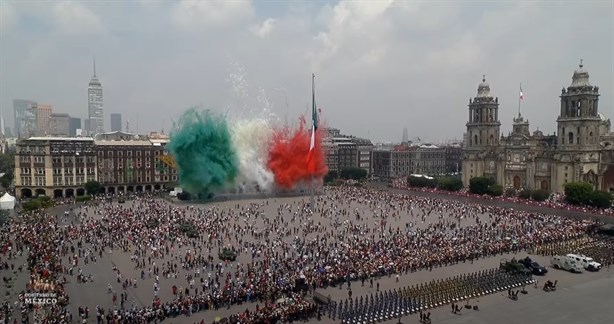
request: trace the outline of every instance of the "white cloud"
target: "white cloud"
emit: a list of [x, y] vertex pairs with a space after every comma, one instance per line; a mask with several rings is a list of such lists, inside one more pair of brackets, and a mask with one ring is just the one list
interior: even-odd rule
[[259, 25], [253, 26], [250, 29], [252, 33], [260, 38], [267, 38], [270, 34], [275, 28], [277, 21], [273, 18], [267, 18], [263, 23]]
[[225, 25], [241, 21], [252, 16], [253, 12], [252, 4], [250, 0], [240, 1], [209, 1], [183, 0], [175, 5], [172, 14], [172, 21], [178, 26], [187, 30], [204, 27]]
[[[244, 68], [251, 90], [246, 101], [250, 109], [258, 106], [254, 90], [262, 87], [268, 93], [272, 111], [291, 120], [308, 111], [311, 73], [317, 73], [318, 100], [328, 124], [350, 134], [381, 140], [399, 140], [404, 126], [410, 128], [410, 135], [433, 140], [460, 137], [465, 129], [468, 98], [475, 95], [483, 73], [501, 104], [500, 112], [503, 133], [507, 133], [517, 109], [518, 84], [522, 82], [527, 98], [523, 104], [523, 115], [531, 120], [531, 131], [537, 126], [546, 133], [555, 129], [560, 87], [568, 85], [579, 60], [583, 57], [593, 84], [601, 86], [601, 110], [611, 118], [614, 93], [612, 57], [613, 22], [612, 3], [561, 4], [538, 2], [516, 2], [467, 4], [459, 5], [454, 2], [390, 1], [291, 2], [284, 7], [229, 0], [217, 1], [146, 3], [127, 6], [102, 2], [64, 3], [55, 10], [56, 2], [9, 2], [19, 18], [10, 33], [2, 34], [3, 57], [0, 77], [3, 111], [11, 111], [12, 98], [24, 97], [51, 103], [76, 116], [85, 116], [84, 94], [91, 74], [91, 55], [95, 53], [109, 112], [125, 109], [126, 118], [134, 121], [138, 110], [140, 129], [169, 128], [172, 119], [188, 106], [200, 103], [213, 109], [226, 109], [238, 95], [227, 81], [229, 62], [239, 62]], [[55, 22], [65, 31], [89, 24], [87, 30], [104, 28], [107, 37], [77, 38], [55, 30]], [[3, 11], [3, 25], [12, 19]], [[173, 26], [197, 32], [180, 32]], [[287, 90], [283, 93], [272, 90], [281, 87]], [[36, 28], [25, 28], [26, 21]], [[206, 29], [206, 39], [199, 32]]]
[[12, 27], [16, 25], [18, 21], [18, 15], [17, 13], [10, 3], [6, 2], [0, 2], [0, 32], [4, 33], [5, 32], [9, 31]]
[[53, 13], [56, 24], [60, 31], [67, 34], [96, 34], [104, 31], [104, 29], [100, 19], [94, 12], [80, 3], [74, 2], [63, 1], [56, 4], [53, 9]]

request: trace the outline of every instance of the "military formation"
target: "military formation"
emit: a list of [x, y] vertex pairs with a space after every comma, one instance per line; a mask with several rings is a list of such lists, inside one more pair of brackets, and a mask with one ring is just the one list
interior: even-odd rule
[[[510, 291], [531, 284], [535, 282], [531, 274], [513, 273], [497, 268], [485, 270], [432, 281], [402, 288], [376, 292], [369, 295], [351, 298], [337, 302], [333, 301], [326, 306], [327, 314], [333, 321], [339, 320], [343, 323], [353, 324], [372, 323], [388, 320], [416, 313], [421, 313], [421, 320], [425, 321], [425, 316], [430, 321], [430, 316], [421, 312], [449, 304], [455, 305], [458, 301], [467, 301], [467, 306], [470, 299], [506, 290]], [[457, 303], [454, 309], [459, 313], [460, 309]]]

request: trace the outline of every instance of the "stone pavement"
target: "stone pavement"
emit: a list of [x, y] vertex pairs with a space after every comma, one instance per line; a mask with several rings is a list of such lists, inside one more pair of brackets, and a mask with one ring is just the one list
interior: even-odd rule
[[[462, 310], [464, 315], [452, 315], [448, 305], [432, 311], [433, 323], [529, 323], [546, 321], [541, 319], [540, 314], [555, 316], [567, 312], [572, 319], [575, 313], [595, 320], [588, 323], [601, 323], [599, 319], [610, 319], [606, 315], [612, 312], [612, 307], [602, 308], [606, 302], [613, 304], [612, 273], [605, 269], [598, 273], [572, 274], [551, 269], [547, 276], [548, 280], [559, 280], [558, 292], [546, 293], [539, 289], [530, 291], [528, 295], [520, 295], [520, 301], [514, 302], [506, 298], [506, 293], [483, 297], [479, 300], [471, 301], [480, 305], [480, 312]], [[133, 302], [139, 307], [149, 305], [153, 296], [153, 279], [146, 275], [145, 280], [140, 279], [140, 269], [135, 269], [130, 257], [131, 253], [125, 253], [118, 250], [111, 251], [107, 249], [101, 258], [95, 263], [79, 264], [84, 274], [93, 274], [94, 283], [76, 283], [76, 276], [70, 277], [66, 288], [71, 299], [71, 309], [76, 320], [78, 306], [88, 306], [90, 310], [90, 324], [95, 322], [94, 310], [97, 305], [107, 309], [113, 309], [112, 294], [107, 293], [107, 287], [110, 283], [118, 296], [123, 291], [112, 270], [114, 264], [120, 270], [124, 278], [138, 278], [138, 288], [127, 287], [128, 301], [125, 305], [129, 309]], [[506, 254], [479, 260], [463, 262], [455, 265], [401, 275], [397, 283], [395, 276], [379, 278], [380, 290], [399, 288], [436, 279], [497, 267], [501, 258], [511, 259], [514, 255]], [[179, 317], [165, 321], [165, 323], [194, 323], [204, 319], [206, 323], [211, 323], [215, 317], [223, 317], [248, 309], [254, 310], [257, 303], [250, 303], [217, 310], [196, 313], [191, 317]], [[446, 218], [445, 214], [434, 214], [428, 217], [425, 222], [420, 222], [420, 217], [408, 215], [404, 211], [397, 220], [388, 219], [393, 227], [401, 226], [407, 222], [413, 222], [415, 227], [424, 227], [440, 218]], [[181, 276], [187, 272], [181, 271], [180, 277], [175, 279], [161, 279], [159, 295], [163, 302], [172, 299], [171, 286], [185, 287], [187, 283]], [[274, 215], [280, 204], [293, 204], [309, 198], [294, 198], [270, 198], [266, 207], [267, 213]], [[325, 295], [330, 295], [333, 300], [340, 300], [347, 297], [347, 286], [340, 288], [330, 288], [317, 291]], [[363, 288], [358, 280], [352, 283], [353, 297], [366, 295], [376, 290], [375, 285], [371, 289], [367, 280]], [[595, 313], [598, 308], [605, 317], [590, 317], [584, 312], [578, 312], [571, 307], [573, 303], [578, 301]], [[247, 200], [218, 203], [227, 207], [263, 201], [259, 200]], [[356, 203], [350, 203], [343, 208], [352, 211], [359, 209], [363, 217], [369, 213]], [[403, 319], [403, 323], [418, 323], [418, 315], [412, 315]], [[548, 258], [537, 256], [531, 256], [543, 265], [549, 265]], [[19, 290], [25, 286], [25, 276], [19, 276], [20, 280], [15, 287]], [[506, 316], [503, 320], [495, 318], [508, 310], [515, 316]], [[463, 226], [474, 223], [475, 219], [467, 218], [461, 221]], [[64, 209], [60, 208], [56, 211], [59, 219], [64, 218]], [[76, 221], [75, 213], [70, 213], [66, 222]], [[249, 256], [244, 254], [239, 256], [238, 262], [245, 262]], [[94, 218], [101, 217], [90, 209], [87, 215]], [[330, 219], [320, 219], [328, 226], [334, 226]], [[518, 253], [515, 258], [524, 258], [528, 254]], [[332, 322], [326, 317], [322, 317], [322, 323]], [[587, 296], [592, 294], [599, 301], [593, 301]], [[132, 203], [128, 202], [124, 206], [131, 209]], [[565, 307], [555, 309], [553, 305], [560, 305]], [[576, 293], [583, 298], [574, 298]], [[163, 260], [156, 260], [160, 266]], [[183, 250], [194, 247], [184, 246]], [[544, 280], [539, 278], [541, 287]], [[292, 236], [285, 239], [290, 242]], [[590, 301], [590, 307], [584, 304]], [[359, 223], [349, 216], [354, 223]], [[212, 205], [201, 206], [207, 208]]]

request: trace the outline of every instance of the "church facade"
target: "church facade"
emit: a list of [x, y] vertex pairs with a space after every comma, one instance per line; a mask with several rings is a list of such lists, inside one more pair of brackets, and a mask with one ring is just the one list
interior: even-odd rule
[[492, 178], [505, 188], [526, 189], [544, 189], [556, 192], [563, 192], [566, 182], [585, 181], [591, 183], [597, 190], [614, 191], [614, 135], [610, 131], [610, 121], [599, 113], [599, 87], [590, 84], [588, 73], [580, 63], [579, 69], [574, 72], [571, 85], [562, 89], [560, 96], [560, 111], [557, 121], [557, 132], [553, 135], [545, 135], [539, 130], [530, 132], [529, 123], [520, 113], [513, 120], [513, 131], [507, 136], [502, 135], [500, 129], [498, 98], [492, 95], [489, 85], [484, 78], [478, 88], [477, 96], [469, 100], [469, 116], [463, 149], [462, 166], [462, 181], [467, 187], [471, 178], [484, 176]]

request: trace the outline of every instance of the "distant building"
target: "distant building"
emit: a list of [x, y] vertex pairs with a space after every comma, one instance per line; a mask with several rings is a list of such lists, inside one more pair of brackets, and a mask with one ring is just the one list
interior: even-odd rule
[[446, 173], [446, 160], [445, 155], [447, 149], [430, 144], [419, 145], [415, 150], [412, 151], [412, 174], [435, 175], [441, 175]]
[[112, 132], [117, 131], [122, 131], [122, 115], [119, 113], [112, 113], [111, 115], [110, 113], [111, 130]]
[[455, 143], [444, 147], [446, 151], [445, 154], [446, 173], [457, 173], [461, 172], [462, 168], [462, 156], [463, 148], [462, 144]]
[[373, 176], [382, 179], [393, 179], [407, 176], [412, 174], [411, 164], [412, 158], [410, 148], [402, 148], [398, 147], [393, 149], [377, 149], [372, 152]]
[[332, 128], [323, 128], [324, 131], [323, 148], [325, 152], [325, 163], [330, 171], [340, 171], [345, 168], [358, 167], [366, 170], [369, 175], [372, 172], [371, 153], [373, 146], [372, 142], [367, 139], [357, 138], [352, 136], [342, 135], [338, 129]]
[[[21, 139], [16, 143], [15, 170], [15, 193], [18, 198], [26, 198], [40, 195], [44, 195], [56, 198], [82, 196], [86, 194], [85, 182], [95, 180], [101, 183], [103, 193], [118, 193], [147, 192], [166, 188], [177, 181], [177, 172], [174, 160], [164, 149], [168, 140], [159, 139], [153, 140], [138, 140], [134, 139], [120, 140], [100, 140], [89, 137], [32, 137], [27, 139]], [[129, 136], [133, 134], [113, 134], [117, 136]]]
[[65, 113], [52, 113], [49, 118], [49, 128], [48, 135], [66, 137], [70, 136], [70, 119], [71, 119], [69, 115]]
[[568, 87], [562, 89], [559, 97], [560, 103], [558, 107], [557, 130], [556, 134], [546, 135], [537, 129], [531, 133], [529, 122], [519, 113], [513, 120], [511, 133], [507, 136], [501, 134], [498, 112], [499, 106], [498, 98], [492, 95], [490, 87], [484, 76], [478, 87], [477, 95], [468, 102], [469, 119], [466, 124], [466, 144], [463, 148], [462, 173], [463, 183], [468, 186], [472, 177], [489, 177], [505, 188], [526, 189], [543, 189], [562, 193], [567, 183], [580, 181], [589, 182], [595, 189], [614, 192], [614, 133], [610, 132], [611, 121], [599, 112], [599, 87], [590, 84], [588, 71], [581, 65], [573, 73], [571, 83]]
[[82, 129], [81, 120], [81, 118], [71, 117], [70, 116], [69, 123], [69, 135], [70, 137], [74, 137], [77, 136], [77, 131], [78, 129]]
[[53, 110], [52, 105], [46, 104], [36, 103], [36, 122], [37, 128], [35, 132], [37, 136], [45, 136], [49, 134], [49, 120]]
[[96, 66], [94, 60], [94, 73], [89, 83], [88, 88], [88, 122], [86, 130], [92, 136], [100, 133], [104, 133], [103, 106], [103, 91], [101, 83], [98, 78], [96, 74]]
[[15, 123], [14, 128], [15, 136], [20, 138], [27, 137], [34, 135], [37, 126], [36, 123], [36, 102], [30, 100], [18, 99], [13, 100], [14, 116], [14, 121]]
[[[373, 176], [384, 179], [392, 179], [404, 177], [414, 174], [428, 175], [432, 176], [452, 173], [456, 172], [448, 170], [448, 166], [451, 162], [447, 160], [456, 161], [460, 164], [460, 157], [456, 147], [448, 146], [438, 146], [430, 144], [412, 145], [408, 143], [402, 143], [394, 146], [380, 147], [374, 149], [372, 154]], [[447, 157], [449, 151], [451, 156]]]

